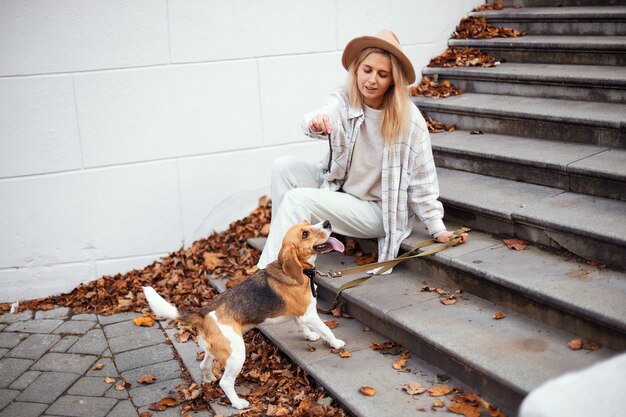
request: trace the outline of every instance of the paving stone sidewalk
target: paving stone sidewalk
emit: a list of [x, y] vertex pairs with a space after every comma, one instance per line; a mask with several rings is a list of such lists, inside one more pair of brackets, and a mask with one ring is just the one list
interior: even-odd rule
[[[140, 314], [125, 313], [108, 316], [89, 314], [74, 314], [67, 308], [57, 308], [47, 311], [27, 312], [0, 315], [0, 417], [136, 417], [147, 410], [154, 416], [181, 416], [180, 406], [159, 412], [148, 409], [148, 405], [176, 392], [178, 385], [185, 382], [181, 377], [182, 368], [175, 357], [174, 350], [164, 331], [159, 325], [151, 327], [137, 327], [132, 320]], [[151, 373], [155, 378], [155, 384], [146, 385], [137, 382], [137, 377]], [[210, 417], [212, 412], [189, 412], [193, 417]], [[120, 389], [123, 378], [132, 385], [127, 389]], [[104, 382], [107, 377], [115, 379], [114, 383]], [[100, 369], [93, 368], [95, 364], [105, 365]]]

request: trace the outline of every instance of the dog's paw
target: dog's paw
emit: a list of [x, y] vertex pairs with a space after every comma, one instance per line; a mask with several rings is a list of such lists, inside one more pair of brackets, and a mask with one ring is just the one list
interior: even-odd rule
[[312, 342], [316, 341], [320, 339], [320, 335], [318, 333], [314, 332], [311, 331], [304, 334], [305, 339]]
[[212, 372], [211, 370], [203, 371], [205, 370], [201, 371], [201, 374], [203, 381], [208, 383], [211, 384], [216, 381], [216, 377]]
[[339, 349], [345, 346], [345, 342], [344, 341], [339, 339], [335, 339], [335, 340], [329, 342], [330, 346], [335, 349]]
[[238, 397], [235, 401], [231, 401], [233, 407], [240, 410], [248, 408], [250, 404], [249, 403], [247, 400], [239, 398]]

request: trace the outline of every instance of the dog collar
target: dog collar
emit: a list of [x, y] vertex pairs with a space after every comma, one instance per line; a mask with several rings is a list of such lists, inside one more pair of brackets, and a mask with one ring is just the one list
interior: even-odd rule
[[317, 298], [317, 295], [314, 282], [314, 278], [316, 273], [316, 271], [313, 267], [313, 269], [304, 269], [303, 272], [305, 275], [309, 277], [310, 283], [311, 292], [314, 298]]

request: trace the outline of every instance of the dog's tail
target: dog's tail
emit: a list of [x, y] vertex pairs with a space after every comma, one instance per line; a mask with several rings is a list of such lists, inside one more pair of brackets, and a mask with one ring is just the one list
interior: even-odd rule
[[179, 312], [177, 308], [168, 302], [162, 297], [151, 287], [143, 287], [144, 294], [147, 301], [150, 307], [154, 313], [158, 316], [164, 317], [168, 319], [175, 320], [180, 318]]

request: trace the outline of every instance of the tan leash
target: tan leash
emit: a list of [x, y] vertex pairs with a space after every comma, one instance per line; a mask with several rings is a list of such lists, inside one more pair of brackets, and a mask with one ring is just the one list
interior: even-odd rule
[[332, 311], [339, 302], [341, 294], [344, 290], [358, 286], [372, 277], [379, 275], [394, 267], [398, 264], [407, 260], [434, 254], [455, 246], [461, 242], [461, 235], [470, 231], [468, 228], [462, 227], [453, 232], [452, 236], [446, 243], [441, 243], [435, 247], [420, 253], [415, 253], [421, 248], [432, 245], [439, 242], [434, 239], [431, 239], [420, 242], [413, 248], [409, 251], [391, 260], [367, 264], [344, 269], [338, 271], [318, 272], [321, 277], [336, 278], [378, 268], [376, 272], [345, 283], [340, 286], [335, 295], [334, 299], [329, 308], [325, 309], [318, 306], [317, 311], [324, 313], [328, 313]]

